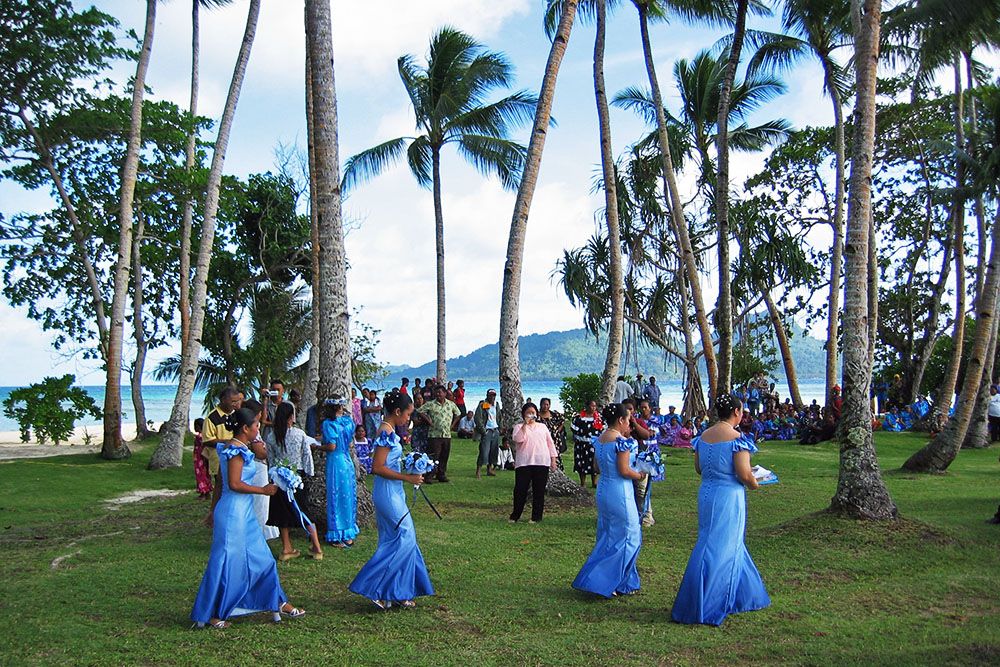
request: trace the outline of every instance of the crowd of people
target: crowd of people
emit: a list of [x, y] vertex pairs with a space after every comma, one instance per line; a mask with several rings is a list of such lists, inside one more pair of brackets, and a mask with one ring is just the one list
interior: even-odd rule
[[[380, 401], [376, 391], [362, 389], [362, 397], [331, 397], [310, 408], [305, 429], [297, 428], [295, 403], [284, 400], [284, 383], [274, 380], [258, 403], [230, 386], [220, 392], [218, 406], [197, 426], [195, 475], [199, 493], [213, 502], [206, 522], [213, 526], [213, 543], [191, 616], [197, 627], [225, 628], [234, 616], [269, 611], [275, 621], [302, 616], [306, 611], [291, 604], [282, 588], [264, 528], [272, 528], [283, 544], [276, 560], [298, 558], [289, 534], [297, 525], [307, 530], [310, 557], [322, 560], [323, 547], [314, 525], [302, 514], [307, 489], [281, 488], [268, 479], [267, 466], [288, 468], [307, 478], [315, 472], [314, 451], [324, 451], [326, 456], [327, 544], [349, 549], [359, 532], [356, 524], [357, 478], [363, 469], [374, 475], [373, 497], [378, 533], [377, 549], [347, 588], [382, 608], [415, 606], [414, 598], [435, 594], [416, 536], [403, 484], [446, 483], [452, 433], [462, 428], [480, 438], [476, 476], [495, 476], [502, 463], [496, 394], [492, 389], [474, 410], [466, 410], [463, 382], [450, 386], [430, 380], [421, 387], [404, 382]], [[741, 490], [758, 488], [748, 463], [754, 440], [737, 429], [744, 415], [739, 397], [725, 395], [717, 403], [718, 423], [688, 438], [696, 470], [704, 477], [698, 512], [714, 519], [703, 522], [671, 614], [676, 622], [721, 624], [728, 614], [768, 607], [769, 598], [743, 542], [746, 503]], [[639, 402], [630, 397], [598, 409], [590, 404], [574, 422], [589, 421], [589, 462], [584, 469], [597, 487], [598, 520], [596, 545], [571, 585], [577, 589], [605, 597], [632, 594], [641, 588], [636, 566], [642, 542], [641, 526], [653, 518], [647, 497], [650, 471], [639, 466], [639, 451], [660, 447], [660, 408], [645, 394]], [[529, 399], [522, 407], [509, 439], [515, 477], [509, 522], [518, 523], [531, 493], [531, 522], [542, 522], [548, 474], [559, 467], [566, 448], [565, 418], [544, 398], [537, 405]], [[430, 456], [437, 464], [428, 474], [412, 474], [402, 463], [405, 444]], [[672, 416], [665, 422], [670, 429], [680, 417]]]

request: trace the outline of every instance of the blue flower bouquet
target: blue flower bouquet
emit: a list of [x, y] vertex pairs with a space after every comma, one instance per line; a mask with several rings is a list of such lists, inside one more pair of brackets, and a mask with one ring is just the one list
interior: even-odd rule
[[302, 527], [308, 534], [309, 528], [313, 523], [298, 506], [294, 494], [294, 492], [304, 487], [304, 483], [300, 475], [290, 467], [280, 462], [279, 464], [271, 468], [268, 473], [270, 479], [281, 491], [287, 494], [287, 497], [293, 509], [298, 513]]
[[[401, 459], [401, 468], [404, 473], [411, 474], [427, 475], [436, 467], [437, 463], [428, 457], [427, 453], [411, 452]], [[414, 484], [414, 501], [415, 503], [418, 490], [429, 506], [439, 519], [444, 519], [435, 507], [419, 484]], [[406, 515], [403, 516], [397, 524], [397, 529]]]
[[650, 479], [659, 477], [662, 478], [665, 473], [665, 469], [660, 452], [652, 450], [647, 450], [637, 454], [634, 469], [641, 473], [647, 473]]

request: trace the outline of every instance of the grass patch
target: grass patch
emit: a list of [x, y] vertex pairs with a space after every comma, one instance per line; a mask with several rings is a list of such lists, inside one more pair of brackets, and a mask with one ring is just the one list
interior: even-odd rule
[[[604, 602], [575, 592], [569, 585], [594, 543], [595, 511], [551, 504], [542, 525], [507, 525], [513, 474], [474, 480], [476, 448], [470, 441], [454, 442], [449, 483], [427, 488], [446, 520], [438, 522], [424, 504], [414, 509], [419, 541], [439, 595], [419, 600], [417, 610], [381, 612], [345, 588], [375, 547], [375, 531], [365, 531], [351, 551], [328, 550], [324, 562], [301, 559], [278, 565], [283, 585], [294, 603], [309, 609], [307, 617], [272, 627], [263, 617], [239, 620], [227, 632], [188, 631], [188, 616], [207, 557], [211, 534], [200, 524], [208, 505], [194, 494], [189, 449], [183, 470], [145, 471], [153, 443], [141, 446], [130, 461], [109, 463], [88, 454], [0, 463], [0, 576], [1, 662], [8, 664], [456, 664], [495, 665], [520, 664], [730, 664], [751, 660], [773, 664], [995, 664], [1000, 661], [1000, 528], [983, 524], [1000, 500], [996, 451], [964, 450], [946, 475], [926, 476], [897, 473], [898, 466], [924, 441], [915, 434], [877, 434], [877, 444], [887, 483], [904, 519], [890, 524], [852, 522], [824, 513], [837, 483], [837, 446], [766, 443], [754, 461], [778, 472], [783, 482], [750, 495], [747, 542], [774, 602], [768, 610], [731, 617], [722, 628], [680, 626], [669, 622], [670, 609], [696, 535], [696, 478], [688, 451], [668, 452], [667, 481], [653, 487], [656, 526], [646, 530], [639, 565], [643, 588], [641, 595]], [[185, 496], [155, 498], [113, 509], [104, 501], [141, 489], [192, 489]]]

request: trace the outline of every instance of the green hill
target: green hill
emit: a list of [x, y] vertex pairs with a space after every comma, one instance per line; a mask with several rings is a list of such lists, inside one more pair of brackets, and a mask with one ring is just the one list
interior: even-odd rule
[[[581, 328], [572, 330], [522, 336], [520, 342], [522, 380], [533, 381], [560, 380], [564, 377], [586, 372], [601, 373], [607, 348], [602, 338], [598, 339]], [[448, 375], [454, 378], [461, 377], [471, 381], [491, 381], [496, 379], [498, 370], [498, 345], [494, 343], [482, 347], [469, 354], [448, 360]], [[824, 377], [825, 361], [824, 342], [807, 335], [798, 326], [790, 332], [793, 352], [800, 381]], [[682, 376], [683, 368], [657, 348], [641, 346], [636, 350], [628, 350], [626, 370], [631, 374], [637, 366], [647, 375], [653, 374], [664, 379], [678, 379]], [[390, 378], [395, 380], [404, 375], [412, 377], [432, 377], [435, 372], [434, 360], [419, 366], [392, 366], [388, 368]], [[780, 365], [775, 374], [782, 377]]]

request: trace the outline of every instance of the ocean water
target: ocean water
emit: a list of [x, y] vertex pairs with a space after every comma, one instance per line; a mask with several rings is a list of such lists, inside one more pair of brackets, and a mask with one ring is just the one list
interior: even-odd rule
[[[143, 394], [147, 418], [157, 425], [169, 418], [176, 392], [176, 385], [150, 384], [143, 387]], [[531, 381], [523, 383], [523, 395], [537, 403], [542, 398], [551, 398], [554, 409], [562, 410], [558, 396], [562, 383], [555, 381]], [[499, 385], [495, 383], [468, 381], [466, 385], [466, 404], [471, 408], [486, 396], [486, 392], [493, 387], [499, 393]], [[681, 383], [669, 381], [661, 385], [661, 405], [665, 411], [668, 405], [675, 405], [679, 409], [683, 402]], [[825, 390], [822, 381], [801, 382], [799, 387], [804, 401], [808, 403], [815, 399], [822, 404]], [[123, 423], [135, 422], [130, 387], [122, 386]], [[191, 419], [204, 415], [203, 407], [205, 398], [204, 392], [195, 392], [191, 406]], [[105, 388], [101, 386], [83, 386], [84, 390], [92, 396], [99, 409], [103, 406]], [[16, 422], [0, 412], [0, 431], [14, 431], [19, 428]], [[77, 421], [78, 426], [98, 425], [101, 421], [88, 417]], [[7, 398], [14, 387], [0, 387], [0, 403]], [[783, 400], [787, 393], [786, 385], [779, 385], [779, 392]]]

